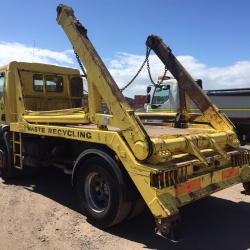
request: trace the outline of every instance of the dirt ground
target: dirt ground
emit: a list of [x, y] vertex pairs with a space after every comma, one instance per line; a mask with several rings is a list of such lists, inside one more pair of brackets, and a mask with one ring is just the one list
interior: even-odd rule
[[65, 175], [58, 170], [51, 172], [47, 170], [36, 176], [22, 178], [9, 183], [0, 182], [0, 249], [95, 249], [210, 249], [250, 249], [250, 196], [245, 195], [241, 184], [235, 186], [187, 206], [181, 210], [182, 224], [182, 240], [178, 243], [171, 243], [154, 234], [154, 219], [148, 211], [133, 219], [118, 225], [106, 231], [100, 230], [90, 225], [84, 216], [78, 213], [73, 191], [70, 184], [70, 177]]

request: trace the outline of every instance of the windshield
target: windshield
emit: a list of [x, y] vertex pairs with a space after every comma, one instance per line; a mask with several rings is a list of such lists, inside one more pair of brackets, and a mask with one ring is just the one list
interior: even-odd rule
[[169, 85], [166, 85], [162, 86], [157, 86], [155, 89], [153, 97], [152, 102], [153, 105], [157, 105], [165, 103], [169, 98], [170, 92], [170, 87]]

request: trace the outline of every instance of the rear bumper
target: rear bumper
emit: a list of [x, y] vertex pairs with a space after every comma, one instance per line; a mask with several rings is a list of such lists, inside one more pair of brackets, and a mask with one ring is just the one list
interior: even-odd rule
[[[178, 213], [178, 208], [214, 193], [241, 182], [250, 182], [250, 166], [245, 166], [241, 167], [230, 167], [217, 170], [211, 172], [203, 175], [198, 176], [180, 184], [167, 188], [161, 190], [157, 189], [157, 197], [158, 201], [168, 215], [171, 216]], [[158, 217], [156, 216], [157, 220], [158, 219], [164, 218], [160, 216]]]
[[[176, 203], [177, 207], [180, 207], [187, 204], [209, 195], [239, 183], [243, 181], [242, 180], [240, 176], [240, 169], [238, 168], [228, 168], [223, 170], [217, 171], [212, 172], [214, 173], [204, 175], [192, 180], [188, 181], [184, 188], [181, 188], [177, 191], [176, 196]], [[192, 190], [188, 191], [189, 183], [196, 183], [197, 185]]]
[[175, 238], [175, 232], [178, 227], [180, 217], [178, 213], [178, 208], [187, 204], [195, 201], [199, 199], [207, 196], [213, 193], [231, 186], [238, 183], [243, 182], [250, 182], [250, 166], [245, 166], [243, 167], [230, 167], [214, 171], [210, 173], [205, 174], [189, 180], [184, 183], [174, 186], [176, 187], [167, 188], [166, 192], [161, 192], [158, 196], [158, 201], [163, 209], [168, 212], [168, 216], [162, 217], [156, 217], [156, 232], [162, 236], [174, 240]]

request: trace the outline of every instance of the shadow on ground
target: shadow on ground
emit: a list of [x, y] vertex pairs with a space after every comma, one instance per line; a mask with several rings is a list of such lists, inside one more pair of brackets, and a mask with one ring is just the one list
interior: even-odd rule
[[[250, 203], [242, 202], [238, 203], [211, 196], [182, 208], [181, 213], [182, 220], [181, 227], [183, 236], [181, 241], [177, 243], [172, 243], [154, 234], [154, 220], [148, 209], [139, 216], [131, 220], [118, 225], [108, 230], [108, 233], [133, 241], [143, 244], [145, 248], [162, 249], [217, 249], [238, 250], [250, 248]], [[7, 184], [22, 186], [33, 192], [43, 195], [77, 212], [77, 207], [74, 196], [74, 191], [71, 186], [70, 181], [70, 177], [65, 175], [60, 170], [54, 169], [51, 171], [43, 170], [38, 174], [31, 177], [22, 177]]]

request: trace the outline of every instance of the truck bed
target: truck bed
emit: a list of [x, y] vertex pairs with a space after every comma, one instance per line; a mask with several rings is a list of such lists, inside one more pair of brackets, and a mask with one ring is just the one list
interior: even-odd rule
[[201, 134], [207, 134], [212, 133], [215, 131], [212, 129], [192, 128], [185, 128], [185, 129], [170, 127], [172, 126], [160, 126], [144, 125], [145, 128], [150, 137], [158, 137], [172, 135], [182, 135]]
[[[196, 134], [210, 134], [216, 132], [212, 129], [194, 128], [186, 128], [184, 129], [176, 128], [169, 126], [160, 126], [148, 125], [144, 125], [144, 127], [146, 131], [150, 137], [156, 137], [175, 136], [179, 136]], [[81, 127], [87, 129], [97, 129], [97, 126], [94, 124], [84, 124], [86, 125], [82, 125], [74, 126], [75, 127]], [[108, 126], [108, 130], [113, 131], [119, 131], [119, 129], [117, 128], [112, 127]]]

